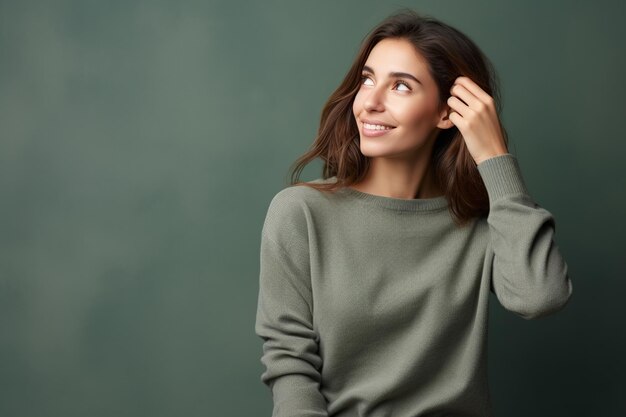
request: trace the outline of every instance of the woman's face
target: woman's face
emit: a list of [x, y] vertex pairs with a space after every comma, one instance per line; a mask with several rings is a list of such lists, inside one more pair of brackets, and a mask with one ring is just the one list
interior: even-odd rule
[[[423, 149], [430, 146], [436, 134], [435, 128], [447, 128], [453, 125], [447, 119], [447, 104], [440, 114], [437, 109], [439, 97], [437, 86], [428, 71], [426, 61], [406, 39], [386, 38], [376, 44], [370, 53], [363, 68], [361, 84], [353, 103], [353, 113], [359, 130], [361, 152], [367, 156], [402, 156], [413, 157]], [[385, 125], [385, 130], [379, 130], [382, 126], [370, 126], [368, 122]]]

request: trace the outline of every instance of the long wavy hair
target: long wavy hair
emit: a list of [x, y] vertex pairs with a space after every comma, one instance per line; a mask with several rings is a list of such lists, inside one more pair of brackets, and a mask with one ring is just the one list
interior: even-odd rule
[[[457, 77], [468, 76], [493, 98], [498, 114], [502, 108], [496, 72], [491, 62], [473, 41], [458, 30], [430, 16], [419, 14], [413, 10], [405, 8], [386, 18], [368, 34], [362, 43], [359, 51], [343, 80], [324, 105], [316, 138], [310, 149], [291, 165], [291, 185], [306, 185], [321, 191], [332, 192], [359, 182], [364, 178], [369, 167], [369, 159], [360, 152], [360, 136], [352, 110], [352, 105], [361, 83], [362, 70], [371, 51], [377, 43], [386, 38], [407, 39], [427, 61], [430, 74], [435, 81], [439, 91], [439, 112], [447, 103], [450, 89]], [[434, 166], [435, 180], [444, 191], [453, 220], [460, 227], [473, 218], [487, 216], [489, 211], [489, 201], [487, 191], [473, 159], [458, 128], [454, 126], [447, 129], [441, 129], [434, 143], [431, 162]], [[319, 157], [324, 161], [322, 179], [337, 177], [335, 182], [305, 182], [298, 179], [306, 164]], [[508, 134], [503, 126], [504, 143], [508, 145]]]

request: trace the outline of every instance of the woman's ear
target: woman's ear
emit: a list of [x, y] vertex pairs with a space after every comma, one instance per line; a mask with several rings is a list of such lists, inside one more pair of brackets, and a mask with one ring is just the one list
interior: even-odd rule
[[453, 122], [449, 120], [449, 115], [451, 111], [450, 105], [446, 105], [443, 110], [440, 114], [439, 123], [438, 121], [437, 127], [441, 129], [446, 129], [450, 128], [454, 126]]

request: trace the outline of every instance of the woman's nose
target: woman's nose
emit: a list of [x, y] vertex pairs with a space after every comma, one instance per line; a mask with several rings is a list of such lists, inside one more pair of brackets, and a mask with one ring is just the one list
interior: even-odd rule
[[384, 110], [383, 97], [383, 93], [382, 89], [378, 89], [377, 87], [373, 87], [369, 92], [364, 102], [364, 108], [369, 111], [380, 111]]

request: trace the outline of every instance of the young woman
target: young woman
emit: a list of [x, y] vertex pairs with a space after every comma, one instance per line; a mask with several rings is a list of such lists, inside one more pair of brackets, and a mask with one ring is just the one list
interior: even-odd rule
[[[489, 292], [493, 292], [504, 308], [526, 319], [540, 318], [562, 309], [573, 294], [566, 264], [554, 240], [555, 224], [552, 214], [532, 200], [515, 156], [508, 152], [506, 131], [499, 123], [499, 102], [493, 66], [468, 36], [435, 19], [405, 9], [387, 18], [368, 35], [347, 75], [323, 108], [318, 136], [311, 149], [296, 162], [291, 185], [278, 192], [271, 201], [263, 227], [260, 252], [260, 285], [255, 331], [264, 341], [261, 362], [267, 367], [260, 379], [273, 391], [274, 417], [344, 416], [348, 417], [492, 416], [487, 376], [486, 342]], [[324, 162], [323, 177], [306, 183], [297, 181], [303, 166], [319, 156]]]

